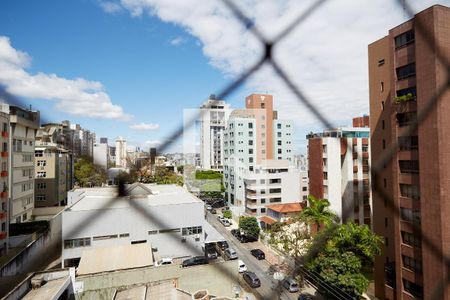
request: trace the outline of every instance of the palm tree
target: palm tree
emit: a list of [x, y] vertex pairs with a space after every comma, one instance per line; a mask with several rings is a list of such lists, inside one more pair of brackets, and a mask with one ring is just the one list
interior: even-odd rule
[[319, 231], [322, 225], [328, 226], [333, 223], [337, 221], [338, 217], [329, 208], [330, 204], [327, 199], [318, 199], [312, 195], [308, 195], [308, 200], [309, 206], [303, 209], [301, 213], [301, 217], [305, 219], [308, 223], [316, 225], [317, 231]]

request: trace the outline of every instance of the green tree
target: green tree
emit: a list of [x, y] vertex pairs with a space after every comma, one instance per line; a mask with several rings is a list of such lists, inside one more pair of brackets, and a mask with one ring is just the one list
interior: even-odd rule
[[335, 213], [332, 212], [329, 208], [330, 204], [327, 199], [318, 199], [312, 195], [308, 195], [308, 201], [309, 205], [303, 209], [301, 213], [301, 217], [309, 223], [316, 226], [317, 231], [320, 231], [322, 225], [328, 226], [335, 222], [338, 218]]
[[251, 217], [241, 216], [239, 219], [239, 228], [245, 235], [257, 238], [259, 236], [260, 228], [257, 220], [255, 217]]
[[80, 156], [76, 161], [74, 165], [74, 174], [75, 180], [79, 186], [83, 187], [90, 186], [100, 186], [107, 181], [107, 175], [105, 170], [100, 166], [92, 164], [92, 158], [85, 156]]
[[361, 262], [355, 254], [351, 252], [345, 252], [341, 253], [336, 248], [332, 251], [328, 251], [320, 254], [309, 264], [310, 271], [321, 276], [324, 280], [323, 287], [319, 289], [326, 292], [330, 289], [325, 288], [330, 285], [338, 288], [354, 298], [359, 298], [367, 289], [369, 282], [360, 272], [361, 266]]
[[229, 219], [233, 218], [232, 217], [232, 212], [228, 210], [223, 212], [223, 217]]
[[308, 231], [307, 227], [303, 221], [300, 217], [294, 217], [296, 218], [291, 218], [289, 222], [280, 222], [274, 223], [269, 231], [269, 243], [280, 250], [296, 259], [302, 256], [307, 251], [310, 237]]

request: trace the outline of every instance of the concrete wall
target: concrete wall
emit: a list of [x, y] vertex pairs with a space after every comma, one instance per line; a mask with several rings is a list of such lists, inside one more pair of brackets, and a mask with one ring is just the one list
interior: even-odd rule
[[0, 297], [8, 291], [12, 289], [15, 285], [26, 277], [27, 273], [42, 269], [59, 256], [61, 247], [61, 214], [58, 214], [49, 221], [49, 227], [48, 231], [42, 234], [38, 235], [36, 239], [30, 243], [27, 247], [15, 256], [0, 268]]
[[75, 282], [83, 282], [83, 293], [79, 294], [77, 299], [93, 299], [94, 294], [99, 299], [106, 296], [112, 295], [114, 290], [121, 287], [175, 279], [177, 283], [177, 288], [188, 291], [192, 293], [198, 290], [207, 288], [211, 295], [216, 295], [233, 297], [233, 286], [238, 284], [238, 267], [237, 260], [218, 263], [185, 268], [181, 268], [180, 265], [168, 265], [155, 268], [156, 267], [143, 268], [105, 273], [94, 275], [78, 276]]

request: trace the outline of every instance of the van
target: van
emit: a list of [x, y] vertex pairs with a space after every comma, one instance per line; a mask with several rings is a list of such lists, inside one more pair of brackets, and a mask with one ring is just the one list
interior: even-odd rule
[[283, 285], [288, 291], [292, 293], [297, 292], [299, 291], [299, 287], [297, 282], [292, 277], [288, 277], [284, 280]]

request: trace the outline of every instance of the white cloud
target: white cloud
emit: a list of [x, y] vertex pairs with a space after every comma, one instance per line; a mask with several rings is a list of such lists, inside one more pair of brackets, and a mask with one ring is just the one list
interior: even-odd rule
[[99, 3], [100, 7], [107, 13], [114, 14], [119, 12], [122, 11], [122, 6], [118, 3], [110, 1], [102, 1], [100, 0]]
[[[368, 112], [368, 89], [367, 50], [368, 44], [386, 35], [389, 29], [406, 20], [403, 10], [394, 0], [366, 1], [343, 0], [341, 1], [328, 1], [274, 48], [274, 56], [295, 84], [300, 87], [324, 116], [334, 124], [350, 124], [351, 118]], [[220, 1], [185, 0], [181, 1], [153, 0], [121, 0], [121, 4], [134, 16], [146, 14], [158, 17], [162, 20], [180, 26], [201, 42], [203, 52], [213, 66], [217, 67], [225, 74], [234, 77], [253, 65], [262, 54], [262, 47], [250, 32], [244, 28]], [[260, 71], [247, 82], [247, 91], [268, 91], [275, 96], [275, 107], [279, 112], [280, 117], [294, 120], [302, 132], [314, 128], [321, 128], [322, 124], [300, 102], [268, 66]], [[267, 37], [273, 37], [310, 5], [315, 1], [286, 0], [282, 1], [264, 0], [243, 0], [235, 1], [256, 24]], [[408, 0], [417, 11], [433, 4], [429, 1]], [[437, 2], [449, 5], [450, 0]]]
[[156, 147], [162, 144], [163, 143], [159, 140], [148, 140], [150, 141], [145, 141], [145, 143], [144, 144], [150, 147]]
[[138, 124], [134, 124], [130, 126], [131, 129], [140, 130], [155, 130], [159, 128], [160, 127], [159, 124], [155, 124], [151, 123], [147, 124], [148, 123], [140, 123]]
[[36, 99], [40, 99], [53, 100], [57, 109], [64, 112], [74, 115], [105, 119], [129, 120], [131, 115], [126, 114], [120, 106], [112, 104], [109, 96], [104, 90], [103, 85], [99, 82], [86, 80], [82, 78], [68, 79], [60, 77], [55, 74], [38, 73], [33, 75], [25, 70], [31, 65], [31, 59], [28, 54], [12, 47], [9, 37], [0, 36], [0, 84], [5, 86], [7, 91], [12, 94], [18, 96]]
[[187, 41], [182, 37], [177, 37], [172, 39], [168, 42], [173, 46], [179, 46], [185, 43]]

